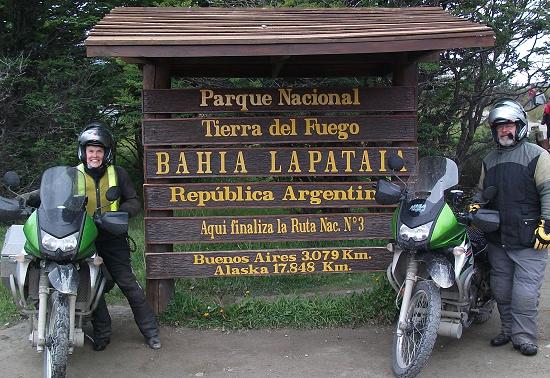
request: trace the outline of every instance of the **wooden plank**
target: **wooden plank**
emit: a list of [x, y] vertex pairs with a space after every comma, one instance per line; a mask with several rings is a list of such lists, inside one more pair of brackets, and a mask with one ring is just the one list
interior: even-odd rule
[[[435, 22], [449, 20], [455, 20], [467, 23], [472, 23], [471, 21], [453, 16], [446, 12], [434, 13], [402, 12], [370, 14], [365, 14], [350, 12], [338, 14], [332, 14], [333, 18], [329, 16], [330, 12], [324, 13], [317, 13], [310, 9], [306, 14], [298, 14], [291, 12], [276, 15], [260, 13], [250, 9], [249, 11], [239, 14], [216, 14], [213, 12], [198, 14], [188, 14], [182, 13], [162, 14], [151, 12], [145, 15], [141, 14], [130, 14], [120, 15], [108, 14], [99, 22], [104, 23], [115, 23], [121, 21], [148, 20], [157, 20], [161, 21], [182, 20], [191, 23], [203, 21], [208, 22], [224, 21], [229, 22], [242, 21], [255, 22], [281, 22], [288, 21], [305, 23], [313, 21], [322, 20], [328, 24], [340, 21], [353, 20], [369, 21], [386, 20], [395, 20], [398, 22], [433, 20]], [[325, 8], [324, 11], [330, 11]]]
[[279, 242], [325, 240], [382, 239], [387, 239], [391, 238], [390, 226], [392, 214], [384, 213], [371, 214], [367, 213], [344, 213], [340, 214], [275, 215], [251, 216], [221, 216], [203, 217], [145, 218], [145, 233], [148, 243], [158, 244], [217, 243], [254, 242]]
[[[231, 63], [230, 65], [219, 65], [216, 60], [204, 58], [208, 61], [204, 64], [199, 63], [190, 65], [182, 64], [173, 64], [172, 69], [175, 76], [186, 77], [237, 77], [241, 78], [264, 77], [276, 77], [299, 78], [304, 76], [305, 71], [309, 77], [340, 78], [350, 75], [351, 70], [356, 70], [358, 66], [348, 62], [344, 61], [335, 64], [325, 63], [312, 65], [304, 64], [283, 64], [278, 72], [274, 63], [265, 62], [260, 65]], [[377, 77], [389, 75], [392, 67], [378, 62], [378, 64], [360, 64], [361, 70], [360, 75], [366, 77]]]
[[[89, 34], [98, 36], [105, 35], [147, 35], [151, 36], [170, 35], [193, 35], [197, 33], [212, 34], [221, 34], [254, 33], [258, 31], [258, 22], [250, 23], [248, 27], [244, 22], [239, 22], [229, 26], [226, 22], [216, 24], [202, 23], [194, 25], [184, 22], [169, 23], [137, 22], [128, 22], [109, 25], [97, 25]], [[382, 23], [365, 25], [359, 22], [353, 23], [338, 23], [330, 25], [297, 25], [293, 24], [281, 25], [275, 25], [271, 24], [263, 28], [262, 35], [279, 34], [295, 34], [298, 32], [308, 33], [331, 34], [335, 31], [345, 31], [352, 27], [366, 32], [377, 32], [389, 29], [393, 31], [400, 31], [413, 30], [417, 27], [423, 30], [439, 30], [444, 27], [450, 29], [461, 25], [455, 21], [447, 22], [433, 23], [428, 25], [423, 23], [409, 23], [405, 24], [397, 23], [390, 23], [386, 22]]]
[[474, 28], [454, 27], [444, 24], [420, 25], [418, 29], [409, 26], [405, 27], [381, 28], [356, 28], [352, 33], [344, 26], [336, 25], [332, 28], [327, 29], [305, 28], [297, 26], [279, 27], [264, 27], [260, 37], [257, 33], [257, 27], [243, 28], [232, 27], [206, 28], [202, 25], [194, 28], [176, 28], [160, 27], [156, 29], [148, 30], [141, 27], [127, 30], [123, 29], [95, 30], [89, 35], [100, 38], [107, 36], [126, 41], [143, 39], [140, 37], [147, 37], [155, 40], [176, 39], [187, 39], [193, 37], [203, 37], [207, 40], [219, 38], [223, 40], [249, 36], [257, 39], [267, 39], [271, 37], [282, 38], [298, 38], [302, 35], [309, 35], [313, 38], [347, 38], [380, 36], [413, 35], [421, 34], [461, 32], [468, 31], [473, 32], [485, 30], [482, 28]]
[[[95, 25], [91, 33], [104, 32], [124, 32], [131, 31], [142, 32], [157, 31], [166, 32], [171, 30], [181, 32], [194, 30], [198, 31], [201, 30], [208, 32], [224, 28], [231, 32], [235, 30], [248, 31], [258, 31], [262, 24], [257, 20], [249, 20], [245, 19], [233, 21], [229, 20], [207, 21], [193, 23], [188, 20], [174, 19], [147, 19], [134, 19], [130, 21], [125, 21], [119, 20], [108, 23], [104, 22]], [[450, 19], [438, 22], [432, 19], [415, 20], [411, 21], [398, 18], [392, 19], [371, 20], [368, 24], [363, 20], [354, 17], [344, 20], [340, 19], [332, 22], [321, 25], [315, 24], [300, 24], [293, 21], [270, 21], [266, 28], [281, 29], [314, 30], [327, 31], [333, 29], [344, 29], [352, 27], [356, 27], [366, 30], [388, 28], [405, 30], [417, 27], [435, 28], [443, 26], [447, 27], [464, 26], [464, 20]]]
[[387, 87], [373, 88], [357, 87], [353, 88], [256, 88], [228, 89], [222, 88], [179, 89], [165, 90], [143, 90], [143, 113], [230, 112], [305, 111], [416, 111], [416, 87]]
[[[350, 43], [358, 44], [354, 47], [363, 47], [362, 44], [374, 46], [379, 43], [392, 43], [384, 52], [403, 51], [400, 49], [396, 51], [392, 45], [410, 41], [420, 45], [424, 44], [429, 47], [432, 42], [442, 43], [447, 42], [448, 48], [481, 47], [486, 44], [470, 46], [466, 43], [472, 39], [484, 37], [488, 40], [494, 40], [494, 33], [490, 31], [461, 31], [444, 29], [446, 30], [439, 32], [416, 33], [412, 34], [405, 33], [378, 35], [322, 35], [315, 36], [308, 33], [309, 38], [302, 40], [290, 38], [285, 39], [278, 37], [257, 38], [253, 35], [247, 35], [230, 38], [217, 38], [201, 39], [201, 36], [157, 39], [144, 37], [139, 37], [130, 39], [124, 38], [92, 36], [88, 37], [85, 42], [86, 46], [98, 45], [141, 46], [150, 46], [161, 45], [167, 47], [171, 45], [184, 46], [198, 46], [207, 47], [211, 45], [232, 45], [233, 49], [237, 45], [266, 45], [277, 48], [288, 44], [297, 47], [311, 44], [320, 48], [319, 44]], [[366, 49], [356, 50], [350, 49], [341, 53], [377, 53], [383, 51], [370, 51]], [[415, 49], [409, 44], [408, 51], [441, 49], [441, 46], [433, 46], [429, 48]], [[331, 54], [321, 49], [305, 54], [290, 54], [295, 55]], [[283, 53], [272, 53], [268, 55], [290, 55]], [[183, 54], [175, 56], [186, 56]]]
[[[150, 44], [136, 45], [114, 41], [95, 41], [94, 37], [90, 37], [85, 41], [87, 57], [99, 56], [144, 57], [166, 58], [179, 57], [214, 57], [265, 56], [288, 55], [294, 56], [315, 55], [382, 53], [419, 51], [442, 50], [454, 48], [491, 47], [495, 44], [494, 32], [480, 32], [478, 33], [454, 35], [442, 34], [427, 36], [420, 36], [381, 38], [375, 38], [367, 40], [325, 41], [312, 41], [300, 43], [283, 43], [273, 44], [262, 41], [254, 41], [250, 37], [245, 41], [237, 41], [220, 45], [209, 45], [201, 43], [200, 39], [186, 42], [180, 41], [173, 45], [160, 45]], [[359, 66], [350, 71], [349, 75], [358, 75], [363, 74], [362, 67]], [[302, 77], [309, 73], [305, 71]]]
[[394, 13], [399, 14], [400, 12], [407, 13], [412, 12], [429, 13], [445, 13], [441, 7], [418, 7], [396, 8], [387, 7], [353, 8], [340, 7], [316, 9], [314, 8], [290, 8], [286, 7], [268, 8], [199, 8], [177, 7], [115, 7], [110, 13], [120, 13], [124, 14], [129, 13], [141, 14], [157, 13], [179, 13], [200, 14], [204, 13], [211, 14], [234, 14], [254, 12], [265, 14], [280, 14], [285, 15], [288, 13], [298, 14], [305, 13], [316, 13], [325, 14], [325, 12], [332, 13], [365, 13], [369, 14], [374, 13]]
[[386, 159], [393, 154], [401, 156], [405, 162], [405, 167], [400, 173], [405, 176], [413, 173], [417, 157], [417, 148], [367, 147], [362, 148], [342, 147], [302, 147], [298, 148], [284, 147], [271, 148], [267, 147], [249, 148], [240, 148], [164, 149], [149, 149], [145, 151], [146, 179], [161, 178], [220, 177], [288, 177], [311, 176], [377, 176], [390, 174], [386, 164]]
[[[238, 145], [256, 143], [268, 143], [272, 144], [285, 143], [332, 142], [346, 143], [351, 142], [398, 141], [411, 141], [416, 140], [416, 115], [372, 115], [366, 116], [350, 115], [346, 116], [246, 117], [221, 117], [154, 119], [143, 121], [143, 145], [148, 146], [168, 145], [229, 144]], [[290, 135], [279, 135], [283, 125], [287, 125], [290, 130]]]
[[364, 31], [360, 31], [336, 33], [319, 33], [319, 32], [300, 34], [289, 34], [285, 36], [274, 36], [272, 35], [243, 33], [240, 35], [227, 35], [222, 33], [218, 35], [209, 36], [203, 35], [201, 39], [201, 33], [191, 34], [183, 34], [179, 36], [163, 35], [153, 37], [132, 35], [122, 36], [89, 36], [86, 41], [95, 41], [96, 44], [143, 44], [147, 45], [156, 44], [163, 45], [180, 44], [185, 41], [196, 37], [206, 43], [216, 44], [241, 43], [243, 39], [250, 39], [256, 41], [260, 41], [274, 43], [303, 43], [313, 39], [321, 41], [326, 40], [332, 40], [335, 42], [357, 38], [362, 38], [412, 36], [423, 36], [428, 39], [431, 34], [441, 34], [476, 33], [487, 32], [487, 27], [462, 27], [460, 28], [446, 28], [396, 31], [380, 31], [376, 32]]
[[[146, 296], [154, 311], [157, 314], [161, 313], [166, 307], [174, 292], [174, 279], [167, 279], [165, 280], [146, 280]], [[169, 66], [146, 64], [142, 67], [143, 83], [143, 89], [162, 88], [169, 88], [171, 82]], [[161, 245], [147, 245], [146, 249], [151, 252], [164, 253], [172, 251], [173, 246], [169, 244]], [[166, 217], [172, 215], [172, 211], [146, 211], [146, 216], [153, 216]], [[151, 115], [145, 114], [144, 118], [154, 118], [160, 116], [166, 118], [170, 115]]]
[[163, 254], [146, 254], [146, 275], [148, 279], [154, 279], [188, 277], [268, 276], [273, 275], [352, 272], [371, 271], [384, 271], [391, 262], [393, 254], [382, 247], [332, 247], [328, 248], [315, 248], [268, 250], [251, 250], [204, 252], [186, 252]]
[[145, 207], [150, 210], [203, 209], [256, 208], [363, 208], [388, 207], [377, 204], [374, 199], [376, 182], [271, 182], [227, 183], [198, 183], [144, 184], [144, 191]]

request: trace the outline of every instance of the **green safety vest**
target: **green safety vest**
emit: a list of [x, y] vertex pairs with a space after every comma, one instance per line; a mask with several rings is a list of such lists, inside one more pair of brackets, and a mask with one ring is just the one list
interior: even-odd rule
[[[84, 171], [84, 164], [81, 164], [76, 167], [82, 173], [85, 178], [85, 186], [79, 175], [78, 186], [79, 194], [87, 196], [88, 200], [86, 207], [87, 213], [91, 216], [93, 216], [97, 208], [111, 202], [106, 199], [106, 193], [109, 188], [113, 186], [117, 186], [117, 177], [115, 168], [112, 164], [107, 167], [107, 174], [104, 174], [100, 179], [99, 186], [97, 187], [94, 179]], [[119, 202], [118, 200], [111, 203], [109, 207], [105, 207], [99, 210], [99, 213], [106, 211], [118, 211], [119, 206]]]

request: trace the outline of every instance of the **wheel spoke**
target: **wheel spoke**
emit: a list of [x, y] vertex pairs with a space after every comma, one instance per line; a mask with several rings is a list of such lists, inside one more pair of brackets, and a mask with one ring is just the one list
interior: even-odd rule
[[429, 287], [430, 283], [419, 283], [410, 300], [406, 318], [406, 327], [402, 331], [400, 336], [396, 335], [394, 350], [394, 370], [397, 376], [409, 376], [410, 372], [416, 371], [415, 375], [421, 369], [425, 359], [420, 360], [420, 365], [418, 362], [421, 355], [425, 355], [431, 353], [436, 336], [435, 329], [439, 317], [440, 303], [439, 297], [435, 291]]

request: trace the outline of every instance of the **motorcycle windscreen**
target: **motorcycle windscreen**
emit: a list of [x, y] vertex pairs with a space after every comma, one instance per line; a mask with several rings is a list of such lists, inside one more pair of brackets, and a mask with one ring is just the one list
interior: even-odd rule
[[419, 162], [416, 176], [411, 176], [407, 184], [408, 189], [406, 201], [400, 219], [404, 223], [411, 228], [425, 224], [434, 220], [444, 205], [444, 194], [446, 190], [458, 184], [458, 168], [455, 162], [444, 157], [434, 156], [422, 158]]
[[83, 217], [85, 213], [86, 192], [84, 175], [74, 167], [64, 166], [58, 166], [47, 169], [43, 174], [40, 189], [40, 194], [41, 204], [38, 212], [39, 218], [40, 228], [50, 234], [58, 238], [62, 238], [66, 236], [79, 231]]

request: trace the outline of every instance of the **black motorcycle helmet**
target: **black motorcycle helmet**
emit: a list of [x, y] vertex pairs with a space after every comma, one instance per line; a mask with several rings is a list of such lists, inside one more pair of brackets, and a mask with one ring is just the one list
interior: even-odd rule
[[516, 132], [514, 138], [515, 142], [518, 142], [527, 136], [528, 122], [526, 113], [521, 105], [517, 101], [510, 99], [502, 99], [493, 106], [488, 116], [488, 122], [491, 128], [493, 140], [498, 144], [498, 138], [496, 130], [498, 125], [509, 123], [511, 122], [516, 124]]
[[98, 146], [104, 148], [104, 155], [102, 165], [104, 167], [112, 163], [114, 156], [114, 141], [110, 133], [101, 122], [92, 122], [85, 127], [78, 137], [78, 158], [86, 167], [86, 146]]

